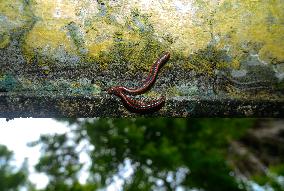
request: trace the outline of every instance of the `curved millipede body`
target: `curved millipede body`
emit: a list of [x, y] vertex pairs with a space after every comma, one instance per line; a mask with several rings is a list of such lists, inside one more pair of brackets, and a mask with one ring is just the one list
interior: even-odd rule
[[119, 86], [113, 87], [119, 89], [123, 92], [132, 95], [137, 95], [145, 93], [146, 91], [150, 89], [150, 87], [154, 84], [157, 77], [158, 72], [163, 65], [168, 61], [170, 57], [170, 53], [167, 52], [162, 56], [153, 64], [147, 77], [145, 81], [142, 85], [141, 87], [135, 89], [133, 88], [128, 88], [123, 86]]
[[113, 91], [112, 93], [117, 96], [122, 100], [123, 104], [129, 111], [137, 113], [149, 113], [154, 112], [160, 109], [164, 106], [165, 102], [165, 97], [163, 96], [158, 99], [147, 102], [146, 102], [135, 100], [129, 97], [123, 93], [118, 89], [113, 89]]
[[108, 92], [109, 94], [113, 94], [119, 97], [122, 101], [125, 107], [129, 110], [133, 112], [140, 113], [150, 113], [156, 111], [160, 109], [164, 106], [165, 102], [165, 97], [163, 96], [158, 99], [148, 102], [146, 102], [135, 100], [125, 94], [136, 95], [144, 93], [151, 88], [151, 87], [155, 82], [159, 69], [169, 60], [170, 56], [171, 55], [167, 52], [157, 60], [152, 66], [146, 80], [145, 81], [142, 85], [141, 87], [135, 89], [127, 88], [123, 86], [116, 86], [109, 89]]

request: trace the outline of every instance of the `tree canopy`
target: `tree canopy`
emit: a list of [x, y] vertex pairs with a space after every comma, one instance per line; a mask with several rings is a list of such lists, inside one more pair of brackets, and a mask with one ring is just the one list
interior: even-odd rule
[[24, 186], [27, 180], [27, 168], [26, 170], [27, 165], [25, 162], [20, 169], [16, 169], [16, 167], [11, 164], [11, 163], [13, 159], [13, 152], [8, 150], [7, 146], [1, 145], [0, 146], [0, 190], [3, 191], [19, 190], [22, 186]]
[[[67, 135], [44, 136], [38, 141], [42, 146], [44, 153], [36, 167], [37, 171], [46, 173], [50, 178], [50, 183], [48, 187], [60, 184], [66, 184], [66, 180], [70, 180], [69, 185], [78, 184], [76, 177], [83, 164], [79, 164], [78, 157], [75, 152], [75, 145], [84, 140], [88, 140], [89, 146], [93, 145], [94, 149], [88, 149], [91, 160], [91, 165], [89, 169], [89, 184], [97, 185], [97, 188], [104, 188], [112, 183], [116, 175], [123, 180], [123, 190], [152, 190], [156, 189], [171, 190], [175, 190], [178, 188], [186, 188], [184, 189], [196, 188], [215, 191], [230, 190], [241, 190], [239, 184], [232, 175], [232, 169], [226, 162], [226, 157], [229, 141], [237, 138], [243, 135], [249, 127], [253, 126], [254, 120], [231, 119], [193, 119], [189, 120], [179, 119], [156, 118], [152, 119], [146, 118], [138, 118], [136, 119], [119, 119], [69, 120], [69, 124], [73, 127], [73, 141], [75, 144], [67, 144]], [[133, 174], [128, 177], [124, 177], [121, 170], [125, 165], [126, 161], [130, 161]]]
[[[284, 186], [280, 178], [284, 176], [283, 163], [280, 154], [284, 151], [280, 145], [275, 143], [282, 140], [280, 130], [279, 139], [273, 142], [269, 134], [265, 144], [260, 143], [258, 137], [246, 136], [254, 131], [259, 135], [259, 119], [180, 119], [158, 118], [114, 119], [99, 119], [57, 119], [69, 124], [70, 133], [41, 135], [40, 139], [29, 144], [31, 146], [39, 145], [41, 149], [41, 156], [35, 167], [36, 171], [48, 176], [49, 182], [45, 188], [39, 190], [27, 180], [28, 173], [24, 165], [20, 170], [15, 170], [10, 164], [12, 157], [12, 152], [8, 151], [6, 147], [0, 147], [0, 187], [4, 190], [16, 190], [23, 186], [29, 191], [51, 191], [55, 190], [66, 191], [85, 191], [104, 190], [108, 187], [115, 185], [117, 189], [127, 191], [170, 190], [179, 190], [234, 191], [246, 190], [251, 191], [255, 190], [247, 182], [254, 181], [268, 189], [284, 190]], [[265, 174], [252, 174], [244, 179], [240, 178], [238, 171], [242, 171], [243, 165], [255, 165], [252, 169], [258, 168], [255, 158], [245, 152], [243, 147], [245, 143], [249, 144], [251, 150], [256, 149], [256, 155], [261, 153], [267, 164]], [[89, 157], [89, 163], [81, 159], [84, 154]], [[274, 161], [273, 166], [269, 165], [268, 157]], [[233, 150], [237, 146], [237, 151], [244, 154], [238, 155]], [[83, 176], [87, 177], [85, 181], [80, 181]], [[246, 158], [251, 160], [249, 164]], [[265, 153], [274, 155], [264, 155]]]

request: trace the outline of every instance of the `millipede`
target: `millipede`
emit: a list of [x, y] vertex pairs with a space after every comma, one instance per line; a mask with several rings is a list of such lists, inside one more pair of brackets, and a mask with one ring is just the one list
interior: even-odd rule
[[113, 94], [119, 97], [122, 101], [125, 107], [129, 110], [133, 112], [140, 113], [147, 113], [156, 111], [160, 109], [164, 106], [166, 98], [163, 96], [155, 100], [154, 100], [147, 102], [140, 101], [133, 99], [126, 95], [125, 94], [133, 95], [137, 95], [142, 94], [149, 90], [152, 87], [156, 80], [158, 73], [160, 69], [170, 58], [170, 53], [166, 52], [159, 58], [157, 60], [152, 66], [148, 75], [145, 81], [142, 85], [142, 86], [135, 89], [136, 88], [129, 88], [122, 86], [116, 86], [109, 89], [108, 92], [109, 94]]
[[170, 57], [170, 53], [167, 52], [161, 56], [152, 66], [148, 75], [145, 81], [142, 85], [141, 87], [135, 88], [128, 88], [123, 86], [119, 86], [113, 87], [120, 90], [125, 93], [132, 95], [137, 95], [142, 94], [149, 90], [154, 83], [155, 83], [157, 76], [158, 73], [161, 67], [168, 61]]

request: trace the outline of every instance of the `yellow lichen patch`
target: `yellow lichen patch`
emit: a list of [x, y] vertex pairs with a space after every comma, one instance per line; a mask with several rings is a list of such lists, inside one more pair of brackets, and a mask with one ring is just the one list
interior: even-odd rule
[[171, 86], [173, 87], [170, 87], [165, 90], [167, 98], [168, 97], [180, 96], [181, 95], [179, 90], [178, 90], [176, 86]]
[[150, 98], [158, 98], [162, 95], [161, 94], [153, 91], [150, 91], [144, 94], [144, 95]]
[[[283, 24], [282, 26], [277, 25], [279, 26], [271, 26], [269, 32], [267, 32], [267, 38], [262, 40], [264, 41], [264, 45], [260, 51], [259, 54], [261, 59], [265, 60], [269, 62], [272, 61], [269, 59], [277, 58], [274, 60], [279, 62], [284, 61], [284, 28]], [[273, 59], [272, 62], [274, 61]]]
[[77, 49], [72, 38], [68, 35], [68, 31], [66, 27], [70, 22], [76, 21], [81, 22], [76, 15], [77, 10], [76, 9], [77, 3], [72, 2], [67, 0], [34, 0], [33, 7], [34, 13], [39, 19], [31, 31], [27, 35], [25, 39], [24, 48], [23, 46], [24, 51], [27, 61], [29, 61], [34, 57], [35, 53], [34, 51], [36, 50], [46, 55], [51, 55], [56, 52], [58, 48], [62, 48], [66, 51], [71, 54], [76, 54]]
[[33, 0], [35, 1], [34, 6], [34, 14], [40, 17], [43, 21], [56, 20], [73, 20], [77, 18], [76, 15], [76, 0], [75, 2], [67, 0]]
[[109, 39], [109, 40], [102, 41], [104, 42], [90, 44], [87, 48], [89, 50], [89, 54], [91, 57], [98, 58], [98, 57], [101, 53], [102, 52], [106, 51], [113, 45], [113, 41]]
[[[33, 0], [32, 9], [38, 20], [36, 24], [26, 37], [24, 50], [28, 58], [33, 56], [33, 51], [49, 49], [51, 54], [60, 46], [69, 52], [104, 63], [111, 60], [111, 54], [115, 51], [124, 56], [125, 60], [130, 63], [141, 63], [132, 67], [138, 68], [145, 64], [145, 57], [156, 57], [158, 51], [164, 50], [178, 53], [184, 58], [195, 52], [213, 44], [219, 50], [226, 48], [234, 60], [233, 66], [238, 67], [239, 60], [247, 50], [254, 50], [262, 60], [271, 63], [284, 60], [284, 48], [283, 32], [284, 4], [279, 1], [263, 1], [251, 0], [247, 1], [235, 0], [221, 0], [217, 1], [203, 0], [174, 0], [152, 1], [144, 0], [106, 1], [103, 5], [91, 0], [72, 1], [68, 0]], [[117, 42], [116, 33], [120, 34], [121, 41]], [[145, 53], [145, 47], [152, 48]], [[10, 18], [17, 17], [11, 13]], [[0, 0], [4, 2], [12, 2]]]
[[214, 23], [213, 25], [215, 34], [218, 34], [221, 38], [219, 45], [220, 48], [230, 44], [230, 52], [235, 56], [241, 54], [245, 47], [241, 45], [249, 44], [252, 46], [246, 48], [249, 50], [255, 50], [254, 44], [261, 45], [257, 49], [255, 53], [259, 53], [261, 59], [269, 63], [270, 63], [274, 60], [279, 61], [284, 61], [284, 29], [283, 25], [284, 17], [284, 4], [280, 1], [252, 1], [226, 0], [220, 7], [214, 16]]
[[[88, 51], [88, 55], [92, 58], [96, 60], [101, 65], [102, 69], [107, 69], [107, 64], [111, 62], [113, 58], [113, 51], [121, 52], [120, 57], [124, 55], [124, 59], [128, 59], [130, 63], [133, 63], [133, 54], [135, 54], [138, 49], [133, 50], [133, 47], [128, 47], [134, 44], [143, 44], [140, 37], [137, 33], [127, 30], [123, 27], [119, 25], [111, 25], [104, 21], [99, 22], [95, 20], [89, 28], [91, 29], [84, 29], [89, 32], [85, 36], [85, 44]], [[116, 50], [113, 50], [115, 46]], [[137, 62], [136, 58], [134, 62]]]
[[[33, 57], [33, 50], [43, 50], [50, 49], [47, 53], [52, 54], [59, 46], [64, 48], [67, 52], [77, 54], [82, 54], [78, 49], [84, 49], [90, 58], [96, 58], [103, 52], [109, 50], [112, 45], [113, 37], [114, 32], [119, 29], [115, 26], [103, 21], [103, 19], [99, 21], [94, 21], [90, 25], [92, 15], [98, 12], [97, 3], [90, 0], [75, 1], [63, 0], [35, 0], [34, 7], [34, 14], [41, 18], [26, 38], [24, 50], [28, 59]], [[85, 25], [84, 23], [87, 19], [89, 24]], [[72, 23], [72, 27], [68, 28], [69, 23]], [[84, 13], [84, 18], [79, 14]]]
[[233, 59], [231, 63], [231, 67], [234, 69], [239, 69], [240, 65], [240, 63], [239, 59]]
[[5, 47], [9, 44], [10, 40], [10, 33], [14, 31], [16, 31], [29, 27], [29, 21], [31, 20], [30, 13], [24, 8], [25, 6], [22, 0], [0, 0], [0, 48], [4, 48]]
[[[24, 11], [22, 10], [23, 6], [22, 0], [21, 0], [0, 0], [0, 14], [5, 16], [9, 20], [14, 21], [14, 23], [12, 24], [18, 25], [22, 23], [21, 21], [25, 19], [22, 17], [26, 17], [22, 14], [20, 14]], [[4, 28], [3, 27], [5, 28], [5, 26], [1, 26], [0, 29], [0, 30]]]
[[[149, 15], [149, 22], [153, 26], [156, 33], [159, 38], [169, 36], [173, 39], [169, 48], [170, 49], [180, 52], [185, 56], [199, 49], [204, 48], [207, 46], [210, 40], [210, 32], [201, 25], [194, 22], [198, 16], [196, 13], [198, 11], [198, 7], [194, 3], [194, 1], [189, 1], [185, 0], [179, 1], [169, 0], [159, 1], [133, 0], [129, 0], [129, 4], [131, 4], [143, 13]], [[207, 2], [210, 3], [210, 1]]]
[[85, 44], [88, 51], [88, 54], [92, 57], [96, 57], [100, 55], [100, 52], [106, 51], [113, 45], [113, 41], [114, 35], [117, 30], [119, 30], [119, 28], [113, 25], [111, 25], [107, 23], [102, 20], [101, 22], [97, 21], [93, 22], [91, 26], [85, 29], [89, 32], [85, 35]]
[[125, 31], [121, 34], [123, 35], [123, 40], [127, 42], [139, 42], [141, 40], [138, 34], [130, 31]]
[[[62, 27], [61, 29], [61, 25], [55, 25], [59, 23], [46, 25], [47, 24], [42, 22], [38, 22], [28, 34], [25, 39], [25, 43], [23, 49], [24, 49], [24, 53], [28, 61], [33, 57], [35, 49], [44, 52], [45, 50], [45, 54], [50, 54], [54, 53], [56, 49], [62, 47], [67, 51], [71, 53], [75, 53], [76, 52], [76, 48], [73, 43], [71, 39], [67, 36], [67, 32]], [[50, 29], [50, 25], [53, 27], [51, 28]]]
[[2, 34], [4, 35], [0, 35], [0, 49], [3, 48], [5, 48], [10, 42], [10, 36], [7, 34]]

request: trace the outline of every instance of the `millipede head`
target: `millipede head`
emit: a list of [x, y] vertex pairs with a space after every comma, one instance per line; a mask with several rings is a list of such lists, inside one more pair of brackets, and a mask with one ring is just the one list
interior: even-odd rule
[[166, 63], [170, 58], [170, 53], [169, 52], [165, 52], [163, 56], [160, 58], [163, 59]]

